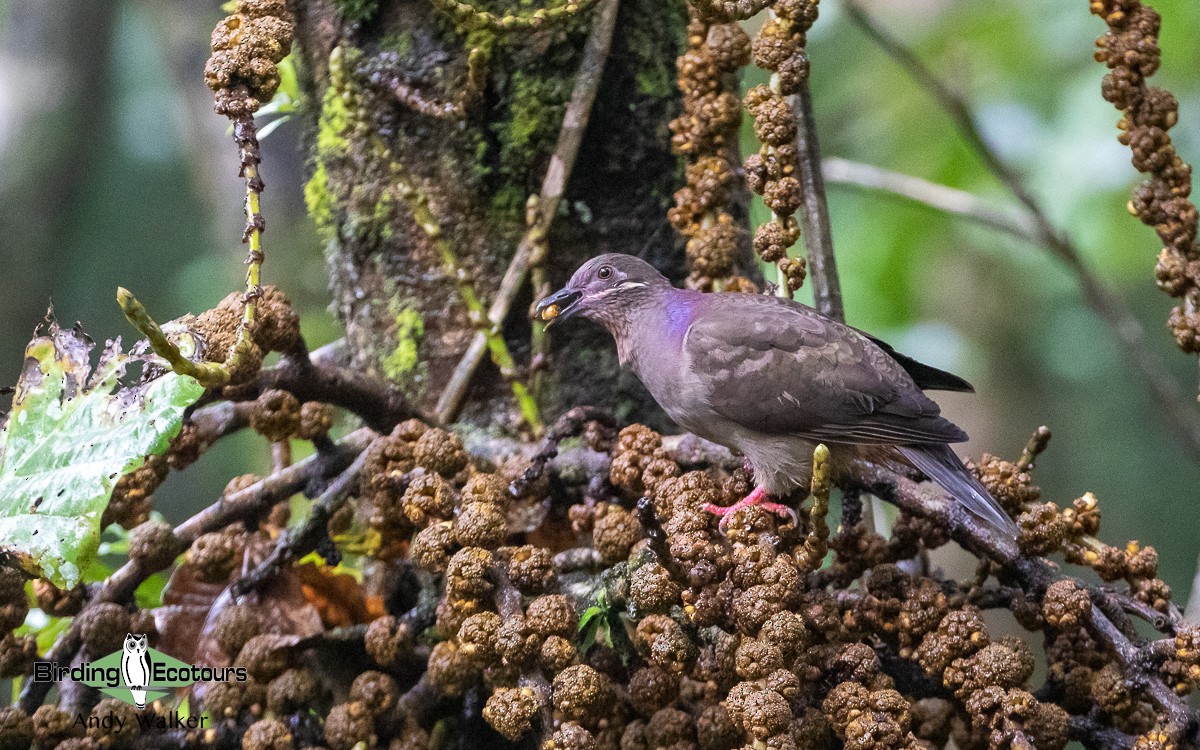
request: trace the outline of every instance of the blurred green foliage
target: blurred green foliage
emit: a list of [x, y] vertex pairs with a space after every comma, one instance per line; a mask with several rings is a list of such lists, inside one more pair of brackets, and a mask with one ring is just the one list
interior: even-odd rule
[[[221, 13], [216, 3], [184, 1], [0, 0], [0, 124], [0, 196], [6, 200], [2, 246], [15, 294], [0, 330], [0, 381], [15, 382], [24, 344], [49, 300], [64, 321], [80, 319], [97, 338], [131, 334], [112, 298], [118, 283], [133, 286], [149, 308], [164, 318], [207, 308], [241, 283], [240, 195], [233, 144], [210, 108], [200, 77], [210, 29]], [[1108, 542], [1137, 538], [1160, 547], [1165, 579], [1185, 596], [1198, 550], [1189, 520], [1200, 488], [1200, 468], [1177, 448], [1171, 432], [1103, 323], [1087, 309], [1071, 276], [1043, 250], [900, 200], [833, 185], [830, 190], [835, 243], [849, 320], [921, 359], [958, 371], [976, 384], [979, 394], [942, 396], [946, 411], [975, 437], [965, 450], [1015, 456], [1033, 428], [1046, 423], [1056, 434], [1036, 473], [1048, 499], [1064, 503], [1090, 489], [1100, 496]], [[1115, 138], [1118, 115], [1098, 94], [1104, 68], [1091, 59], [1094, 39], [1104, 28], [1083, 2], [982, 3], [941, 0], [877, 1], [868, 5], [876, 17], [972, 100], [988, 141], [1025, 176], [1060, 227], [1072, 234], [1094, 268], [1135, 307], [1157, 349], [1189, 393], [1198, 385], [1196, 361], [1176, 351], [1164, 327], [1169, 301], [1153, 287], [1154, 235], [1123, 208], [1137, 176]], [[950, 119], [828, 1], [811, 37], [812, 85], [824, 152], [895, 169], [1006, 202], [1006, 194], [956, 135]], [[266, 280], [282, 286], [301, 309], [308, 342], [315, 347], [338, 336], [328, 305], [322, 246], [303, 209], [304, 160], [298, 119], [285, 123], [264, 141]], [[1160, 0], [1164, 66], [1154, 82], [1170, 88], [1180, 100], [1180, 123], [1173, 133], [1181, 155], [1200, 161], [1200, 6], [1190, 0]], [[232, 475], [268, 469], [270, 458], [254, 436], [240, 434], [159, 491], [159, 509], [173, 522], [213, 497]], [[71, 34], [47, 39], [40, 48], [25, 33], [33, 16], [103, 12], [110, 14], [85, 56]], [[50, 75], [36, 100], [15, 81], [46, 59], [62, 62], [87, 87], [56, 91]], [[65, 137], [50, 137], [62, 122], [75, 123]], [[49, 110], [26, 118], [35, 101]]]

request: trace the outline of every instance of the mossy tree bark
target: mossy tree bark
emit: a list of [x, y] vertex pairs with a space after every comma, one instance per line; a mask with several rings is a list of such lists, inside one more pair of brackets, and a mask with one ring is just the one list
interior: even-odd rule
[[[296, 3], [297, 36], [311, 112], [312, 177], [305, 190], [311, 211], [326, 236], [334, 300], [356, 365], [389, 378], [428, 411], [476, 332], [452, 268], [455, 264], [487, 307], [525, 230], [525, 199], [538, 191], [559, 132], [591, 18], [590, 12], [536, 30], [503, 34], [458, 28], [428, 0], [301, 0]], [[622, 0], [612, 45], [585, 137], [559, 214], [552, 227], [545, 267], [550, 285], [560, 285], [584, 259], [603, 252], [640, 252], [675, 279], [685, 276], [683, 247], [664, 219], [683, 170], [670, 149], [669, 120], [679, 112], [673, 63], [684, 41], [687, 13], [680, 0]], [[552, 416], [571, 405], [587, 403], [654, 421], [652, 403], [634, 377], [620, 373], [611, 343], [589, 326], [577, 325], [553, 332], [551, 367], [539, 374], [536, 394], [543, 416]], [[511, 390], [486, 357], [473, 379], [464, 417], [502, 426], [515, 412]], [[505, 321], [504, 337], [523, 370], [530, 362], [529, 284]], [[492, 51], [478, 96], [460, 96], [468, 86], [468, 54], [475, 47]], [[487, 10], [527, 14], [532, 10], [519, 3], [494, 2]]]

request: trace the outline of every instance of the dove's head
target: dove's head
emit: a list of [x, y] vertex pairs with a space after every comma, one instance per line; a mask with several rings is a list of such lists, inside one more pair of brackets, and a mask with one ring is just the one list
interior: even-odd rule
[[621, 321], [628, 319], [630, 313], [639, 309], [663, 291], [671, 289], [670, 283], [650, 264], [633, 256], [621, 254], [604, 254], [591, 259], [578, 269], [566, 286], [537, 303], [536, 312], [549, 326], [557, 321], [578, 315], [594, 320], [611, 329]]

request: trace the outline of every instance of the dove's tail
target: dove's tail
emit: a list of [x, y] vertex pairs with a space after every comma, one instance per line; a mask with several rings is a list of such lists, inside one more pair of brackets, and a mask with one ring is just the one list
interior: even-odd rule
[[1014, 522], [980, 482], [963, 464], [951, 448], [945, 444], [930, 444], [915, 446], [898, 446], [898, 450], [914, 466], [945, 490], [975, 516], [996, 529], [1017, 536], [1018, 530]]

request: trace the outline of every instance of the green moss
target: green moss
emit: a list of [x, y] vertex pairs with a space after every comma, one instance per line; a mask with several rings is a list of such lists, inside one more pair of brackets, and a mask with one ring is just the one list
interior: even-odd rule
[[352, 125], [352, 115], [339, 91], [331, 85], [326, 90], [323, 97], [316, 142], [318, 159], [344, 154], [350, 145], [346, 134]]
[[654, 98], [664, 98], [673, 95], [675, 83], [666, 66], [659, 64], [642, 68], [635, 76], [635, 81], [637, 92], [642, 95]]
[[635, 77], [637, 93], [657, 100], [676, 96], [675, 69], [670, 59], [660, 54], [663, 46], [662, 41], [673, 37], [678, 48], [682, 50], [686, 43], [687, 12], [685, 4], [679, 0], [652, 0], [623, 4], [622, 13], [628, 13], [631, 17], [622, 27], [628, 34], [622, 48], [636, 59], [633, 67], [638, 71]]
[[334, 235], [335, 211], [339, 195], [343, 194], [343, 184], [339, 182], [338, 162], [348, 155], [352, 146], [349, 137], [354, 124], [355, 114], [347, 103], [347, 98], [354, 99], [345, 70], [356, 59], [357, 51], [339, 47], [330, 56], [330, 84], [323, 93], [318, 119], [313, 174], [304, 187], [304, 196], [309, 213], [327, 241]]
[[510, 158], [528, 160], [540, 142], [557, 131], [563, 108], [562, 79], [555, 77], [540, 77], [528, 75], [517, 70], [512, 77], [512, 97], [510, 101], [510, 117], [507, 128], [506, 137]]
[[394, 348], [382, 362], [385, 375], [394, 382], [409, 379], [420, 363], [419, 350], [420, 342], [424, 334], [424, 322], [420, 312], [415, 307], [407, 306], [395, 313], [395, 332], [396, 344]]
[[372, 218], [375, 229], [381, 239], [385, 241], [390, 240], [394, 234], [393, 220], [395, 219], [395, 199], [390, 191], [385, 191], [375, 205]]
[[378, 0], [334, 0], [336, 5], [343, 20], [347, 23], [358, 23], [370, 20], [378, 8]]
[[510, 183], [500, 186], [492, 196], [492, 210], [503, 217], [509, 218], [523, 210], [528, 199], [528, 194], [524, 188], [514, 183]]
[[541, 155], [549, 152], [560, 128], [570, 79], [550, 73], [540, 75], [516, 69], [508, 81], [508, 115], [491, 127], [499, 143], [498, 173], [504, 183], [497, 189], [493, 203], [494, 209], [506, 213], [523, 210], [530, 178], [530, 171]]
[[334, 201], [330, 191], [328, 172], [323, 162], [318, 162], [312, 176], [304, 185], [303, 193], [309, 215], [317, 225], [323, 239], [327, 241], [332, 235], [334, 227]]
[[391, 239], [396, 232], [396, 228], [392, 226], [392, 220], [396, 217], [396, 212], [392, 209], [390, 193], [385, 193], [383, 197], [379, 202], [375, 204], [375, 225], [379, 233], [379, 239], [386, 241]]
[[396, 28], [384, 35], [379, 42], [379, 47], [381, 50], [394, 52], [400, 57], [401, 61], [406, 61], [411, 58], [413, 50], [413, 38], [411, 33], [408, 29], [402, 28]]

